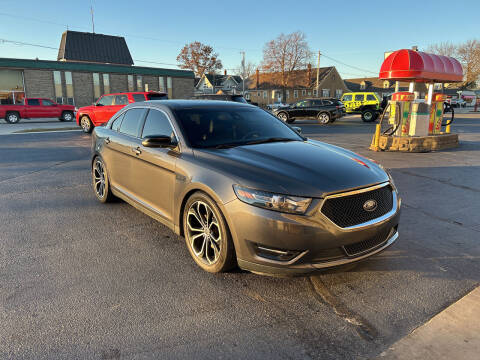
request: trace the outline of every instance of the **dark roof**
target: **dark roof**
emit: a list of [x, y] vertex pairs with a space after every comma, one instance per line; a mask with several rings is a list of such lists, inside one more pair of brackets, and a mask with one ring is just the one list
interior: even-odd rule
[[[345, 79], [344, 82], [347, 88], [352, 92], [368, 92], [387, 93], [395, 91], [395, 81], [391, 80], [384, 80], [377, 77], [368, 77], [364, 78]], [[400, 82], [399, 91], [407, 91], [409, 87], [409, 82]], [[426, 92], [425, 84], [417, 84], [417, 88], [418, 88], [420, 92]], [[388, 86], [386, 89], [384, 86], [384, 81], [388, 81]], [[365, 84], [365, 88], [363, 90], [361, 87], [362, 82]]]
[[131, 74], [165, 76], [184, 77], [194, 79], [193, 71], [187, 70], [167, 69], [132, 66], [105, 64], [91, 63], [75, 62], [55, 61], [7, 58], [0, 58], [0, 67], [11, 68], [46, 69], [50, 70], [73, 71], [80, 71], [105, 73]]
[[204, 75], [213, 86], [222, 86], [223, 83], [227, 76], [228, 75], [206, 74]]
[[[151, 100], [147, 102], [150, 105], [160, 105], [175, 110], [195, 108], [218, 108], [220, 107], [225, 108], [253, 106], [245, 103], [236, 102], [232, 101], [210, 100]], [[130, 104], [130, 105], [134, 106], [134, 103]], [[147, 105], [147, 103], [144, 104]]]
[[63, 32], [57, 60], [76, 61], [129, 65], [133, 65], [133, 61], [124, 37], [113, 36], [109, 35], [72, 31], [67, 31]]
[[[259, 74], [259, 87], [256, 86], [256, 74], [249, 77], [245, 87], [249, 90], [261, 90], [280, 89], [280, 73], [274, 72], [265, 72]], [[289, 89], [312, 89], [316, 84], [317, 68], [311, 68], [310, 70], [306, 69], [296, 70], [292, 72]], [[319, 70], [319, 82], [320, 84], [335, 67], [321, 67]]]

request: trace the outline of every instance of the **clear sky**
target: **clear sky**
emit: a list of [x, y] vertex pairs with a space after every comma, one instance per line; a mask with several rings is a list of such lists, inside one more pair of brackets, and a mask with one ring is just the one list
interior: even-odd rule
[[[55, 48], [59, 45], [61, 34], [67, 28], [80, 31], [91, 31], [90, 5], [93, 5], [95, 16], [95, 32], [100, 33], [125, 36], [136, 65], [175, 68], [177, 55], [184, 44], [196, 40], [213, 46], [220, 56], [225, 68], [230, 69], [238, 67], [241, 59], [240, 51], [246, 51], [246, 60], [258, 63], [262, 60], [262, 50], [265, 43], [282, 33], [288, 33], [298, 30], [305, 32], [312, 51], [320, 51], [326, 55], [363, 70], [355, 69], [321, 56], [321, 66], [335, 65], [344, 78], [376, 75], [382, 62], [384, 51], [400, 49], [418, 45], [420, 50], [431, 44], [443, 41], [460, 42], [473, 38], [480, 38], [480, 0], [408, 0], [396, 1], [390, 0], [290, 1], [250, 0], [234, 1], [152, 0], [148, 1], [118, 0], [114, 1], [88, 0], [0, 0], [0, 39], [39, 44]], [[0, 57], [56, 59], [57, 50], [5, 43], [0, 42]], [[173, 65], [149, 64], [138, 60], [143, 60]]]

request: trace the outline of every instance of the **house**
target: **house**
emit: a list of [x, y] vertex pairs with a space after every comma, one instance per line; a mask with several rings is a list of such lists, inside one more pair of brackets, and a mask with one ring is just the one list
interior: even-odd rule
[[269, 72], [261, 73], [258, 69], [256, 74], [250, 77], [246, 83], [245, 87], [247, 90], [245, 94], [246, 99], [263, 106], [277, 102], [292, 103], [306, 98], [319, 97], [333, 97], [340, 98], [342, 94], [348, 90], [340, 75], [335, 67], [323, 67], [318, 69], [319, 80], [318, 93], [316, 84], [317, 76], [317, 68], [313, 68], [309, 65], [306, 69], [296, 70], [290, 74], [289, 85], [285, 90], [285, 99], [283, 99], [283, 90], [281, 85], [281, 74], [276, 72]]
[[194, 85], [194, 76], [193, 71], [135, 66], [124, 37], [67, 31], [62, 34], [57, 61], [7, 58], [0, 58], [0, 103], [4, 104], [13, 103], [25, 97], [38, 97], [49, 98], [59, 103], [67, 103], [78, 107], [89, 105], [103, 94], [130, 91], [162, 91], [168, 93], [169, 98], [189, 98], [193, 95]]
[[220, 89], [224, 93], [242, 93], [243, 87], [243, 81], [241, 76], [231, 75], [227, 75], [226, 70], [224, 75], [216, 74], [204, 74], [195, 85], [195, 94], [216, 94]]

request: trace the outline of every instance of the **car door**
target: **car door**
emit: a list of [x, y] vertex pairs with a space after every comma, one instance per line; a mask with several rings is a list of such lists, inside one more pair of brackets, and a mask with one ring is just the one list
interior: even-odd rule
[[145, 108], [131, 108], [119, 116], [112, 124], [110, 135], [106, 140], [104, 155], [110, 178], [111, 185], [118, 190], [128, 196], [134, 198], [133, 193], [134, 181], [133, 163], [137, 156], [140, 142], [139, 136], [144, 117], [146, 110]]
[[23, 115], [29, 118], [41, 118], [42, 116], [42, 111], [39, 99], [27, 99], [26, 104], [27, 102], [27, 106], [25, 107], [26, 113], [26, 115]]
[[[178, 148], [174, 149], [170, 148], [155, 148], [145, 147], [140, 144], [140, 153], [137, 154], [133, 164], [134, 182], [134, 194], [141, 200], [142, 204], [154, 211], [168, 222], [173, 222], [173, 202], [175, 186], [175, 170], [176, 160], [180, 153]], [[141, 136], [143, 140], [146, 136], [170, 136], [172, 140], [176, 138], [175, 132], [167, 114], [161, 110], [155, 109], [150, 109], [146, 116]]]
[[344, 94], [341, 99], [341, 102], [344, 104], [346, 112], [348, 112], [352, 111], [353, 107], [353, 95], [351, 94]]
[[317, 99], [315, 100], [311, 100], [311, 104], [309, 113], [309, 117], [313, 118], [317, 116], [323, 109], [323, 103], [321, 99]]
[[353, 104], [353, 109], [357, 109], [361, 107], [363, 104], [365, 96], [365, 94], [361, 93], [360, 94], [356, 94], [354, 95]]
[[48, 99], [41, 99], [41, 107], [42, 117], [45, 118], [60, 118], [61, 114], [61, 110], [59, 106], [55, 103]]
[[295, 106], [290, 112], [291, 117], [300, 118], [305, 117], [305, 112], [307, 105], [307, 101], [305, 100], [301, 100], [303, 101], [298, 101], [295, 105]]
[[97, 101], [95, 109], [95, 121], [96, 125], [102, 124], [108, 122], [115, 113], [114, 104], [114, 95], [106, 95], [108, 96], [103, 96]]

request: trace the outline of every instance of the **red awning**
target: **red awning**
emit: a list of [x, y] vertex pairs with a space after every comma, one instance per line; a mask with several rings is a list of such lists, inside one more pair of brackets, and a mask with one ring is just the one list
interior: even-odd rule
[[463, 70], [461, 64], [454, 58], [445, 56], [437, 55], [406, 49], [402, 49], [394, 52], [385, 59], [381, 67], [379, 75], [379, 79], [402, 80], [420, 82], [459, 82], [463, 80]]

